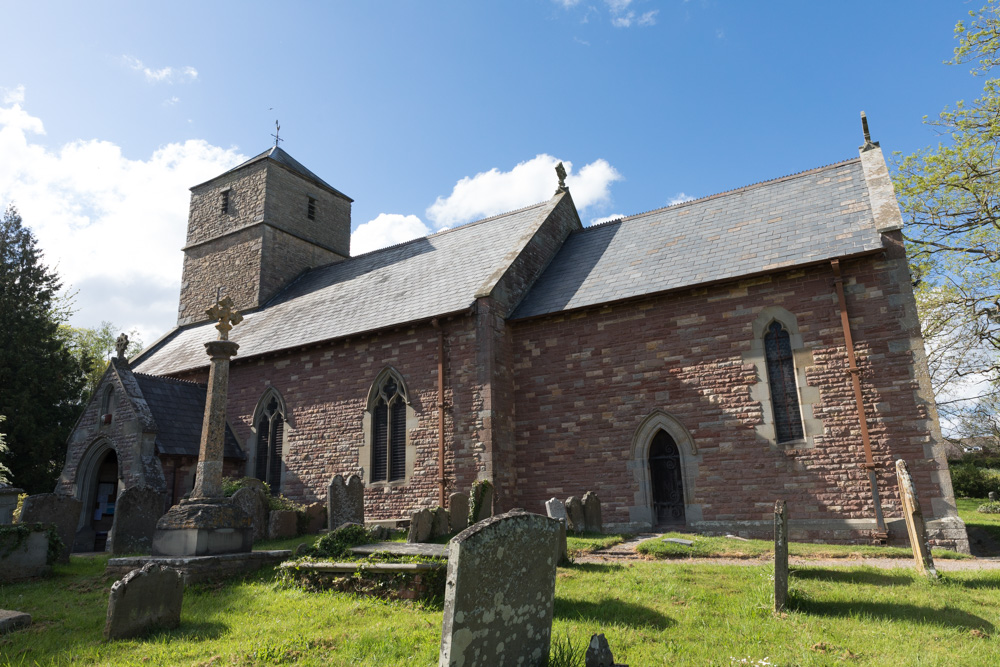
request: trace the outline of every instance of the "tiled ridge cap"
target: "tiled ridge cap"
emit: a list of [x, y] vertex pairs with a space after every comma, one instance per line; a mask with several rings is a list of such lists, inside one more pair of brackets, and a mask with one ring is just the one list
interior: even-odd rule
[[735, 194], [738, 194], [776, 183], [794, 179], [857, 162], [860, 162], [860, 156], [825, 165], [762, 181], [755, 182], [748, 185], [728, 190], [698, 198], [634, 214], [624, 216], [589, 226], [575, 233], [619, 223], [666, 210], [688, 206]]
[[205, 389], [206, 385], [194, 381], [181, 379], [168, 376], [158, 375], [133, 371], [133, 375], [143, 377], [150, 378], [156, 380], [162, 380], [174, 383], [194, 386]]

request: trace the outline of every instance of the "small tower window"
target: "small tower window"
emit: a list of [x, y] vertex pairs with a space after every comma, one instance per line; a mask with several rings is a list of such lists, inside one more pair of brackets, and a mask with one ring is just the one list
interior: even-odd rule
[[307, 215], [308, 219], [312, 220], [316, 220], [316, 199], [312, 197], [308, 197]]
[[230, 205], [229, 201], [230, 191], [225, 189], [221, 194], [221, 213], [225, 214], [229, 213], [229, 209]]

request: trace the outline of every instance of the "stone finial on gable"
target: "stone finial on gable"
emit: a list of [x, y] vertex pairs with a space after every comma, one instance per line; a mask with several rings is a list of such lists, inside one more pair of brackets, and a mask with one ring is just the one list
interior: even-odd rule
[[869, 130], [868, 121], [865, 112], [861, 110], [861, 118], [863, 131], [863, 135], [865, 143], [858, 149], [863, 152], [879, 147], [879, 142], [872, 142]]
[[125, 360], [126, 351], [127, 351], [129, 343], [129, 338], [124, 332], [116, 339], [115, 346], [118, 360]]
[[562, 162], [559, 162], [555, 168], [558, 179], [558, 186], [555, 194], [560, 194], [568, 191], [565, 181], [567, 174], [566, 170]]

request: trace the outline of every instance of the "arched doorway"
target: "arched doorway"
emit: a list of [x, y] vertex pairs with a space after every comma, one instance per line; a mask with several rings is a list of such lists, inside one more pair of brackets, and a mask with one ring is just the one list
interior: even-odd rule
[[660, 430], [654, 435], [649, 448], [649, 465], [654, 521], [659, 527], [684, 526], [686, 522], [685, 513], [685, 501], [680, 453], [676, 442], [666, 431]]
[[105, 551], [108, 537], [113, 525], [115, 505], [118, 494], [119, 467], [116, 451], [109, 448], [94, 467], [87, 496], [84, 500], [84, 510], [87, 514], [83, 529], [79, 531], [77, 539], [77, 551]]

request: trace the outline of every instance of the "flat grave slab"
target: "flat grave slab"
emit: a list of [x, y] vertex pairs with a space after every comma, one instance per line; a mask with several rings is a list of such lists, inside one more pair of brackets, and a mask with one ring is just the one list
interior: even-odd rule
[[274, 565], [291, 558], [292, 553], [289, 549], [203, 556], [181, 557], [166, 556], [162, 557], [147, 556], [143, 557], [113, 558], [109, 559], [106, 568], [106, 575], [121, 577], [135, 569], [139, 569], [148, 563], [158, 564], [178, 570], [182, 575], [185, 584], [203, 581], [211, 581], [219, 578], [252, 572], [268, 565]]
[[415, 555], [442, 558], [448, 558], [448, 545], [424, 543], [380, 542], [362, 545], [351, 548], [352, 553], [360, 555], [368, 555], [378, 552], [387, 552], [393, 555], [403, 555], [410, 556]]

